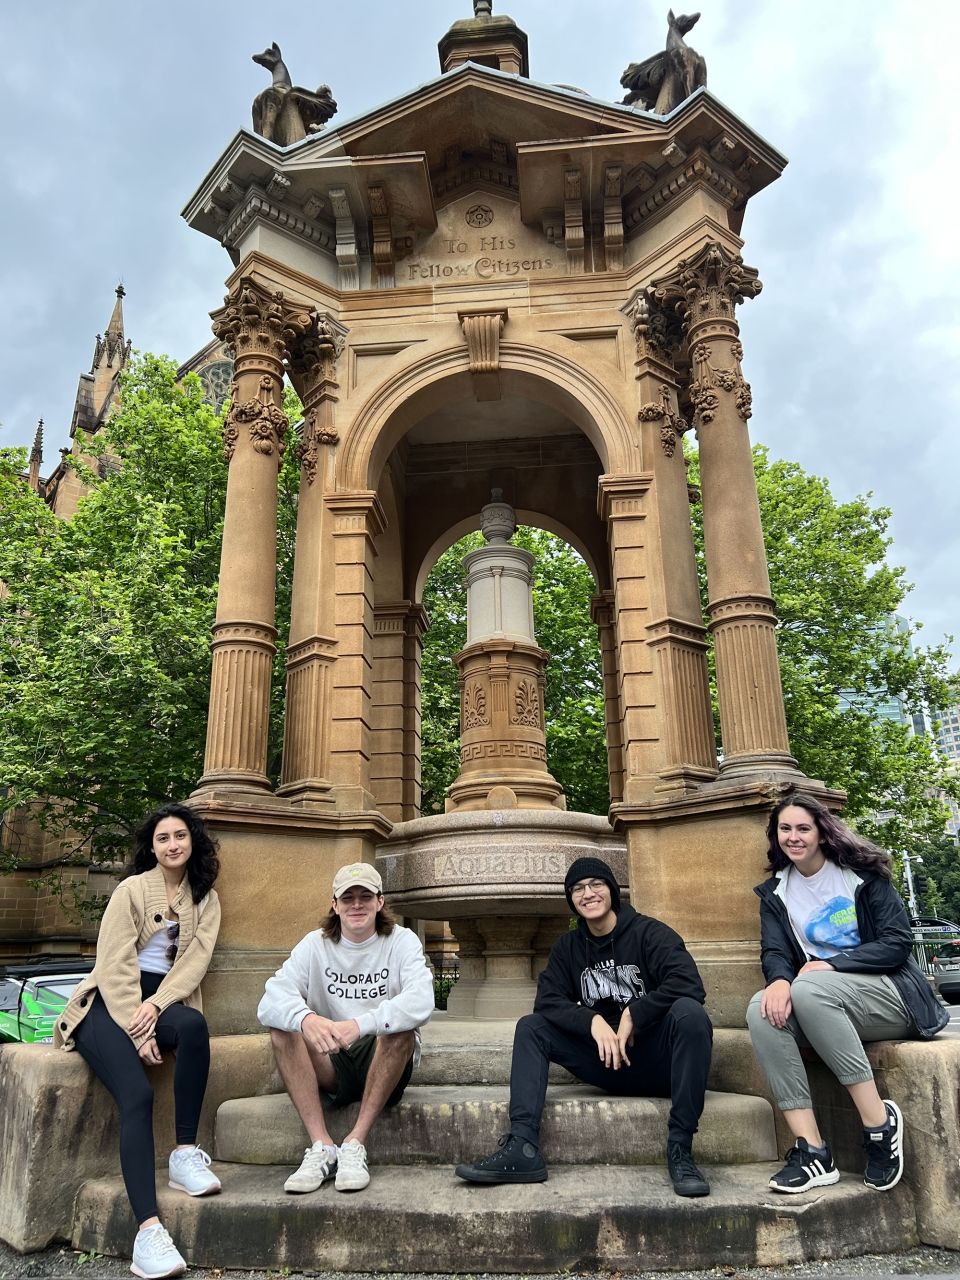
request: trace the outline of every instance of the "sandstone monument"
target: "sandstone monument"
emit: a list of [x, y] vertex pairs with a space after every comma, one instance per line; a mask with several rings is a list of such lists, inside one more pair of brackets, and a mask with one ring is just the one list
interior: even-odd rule
[[[654, 106], [616, 105], [529, 79], [527, 36], [483, 3], [440, 39], [441, 76], [393, 103], [285, 145], [242, 129], [184, 210], [189, 225], [223, 243], [235, 265], [213, 332], [235, 358], [233, 403], [224, 438], [229, 478], [205, 770], [194, 798], [224, 842], [224, 930], [210, 980], [226, 1031], [247, 1028], [262, 980], [314, 919], [337, 865], [376, 857], [412, 919], [469, 917], [458, 907], [497, 886], [524, 937], [483, 939], [462, 925], [466, 969], [500, 974], [513, 947], [511, 979], [531, 984], [542, 949], [528, 876], [503, 870], [504, 823], [557, 826], [549, 870], [555, 911], [574, 815], [564, 816], [542, 747], [542, 664], [531, 632], [469, 645], [459, 659], [464, 700], [460, 773], [442, 818], [419, 817], [419, 678], [424, 582], [438, 554], [472, 527], [495, 487], [520, 521], [562, 535], [584, 556], [597, 581], [593, 608], [604, 660], [611, 821], [581, 825], [574, 840], [625, 846], [629, 885], [637, 901], [684, 933], [706, 975], [714, 1017], [736, 1026], [757, 980], [757, 916], [749, 887], [757, 877], [761, 822], [778, 790], [800, 779], [787, 739], [770, 594], [747, 428], [751, 407], [736, 309], [761, 291], [757, 271], [742, 261], [740, 230], [749, 200], [778, 176], [786, 161], [705, 90], [703, 61], [682, 40], [695, 18], [671, 18], [666, 51], [632, 68], [633, 97]], [[297, 448], [302, 470], [287, 671], [282, 782], [274, 792], [267, 778], [269, 683], [275, 648], [276, 470], [285, 447]], [[701, 500], [707, 552], [707, 618], [703, 617], [689, 506]], [[293, 441], [280, 406], [283, 377], [290, 376], [304, 403], [302, 438]], [[703, 493], [691, 495], [680, 439], [691, 429], [698, 437]], [[460, 822], [471, 828], [470, 859], [457, 861], [433, 839]], [[707, 629], [714, 638], [722, 747], [718, 757], [707, 677]], [[506, 735], [480, 723], [503, 690]]]

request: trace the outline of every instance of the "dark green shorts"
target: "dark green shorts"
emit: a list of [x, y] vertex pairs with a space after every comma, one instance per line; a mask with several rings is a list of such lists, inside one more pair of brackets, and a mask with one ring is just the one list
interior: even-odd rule
[[[361, 1100], [369, 1070], [376, 1047], [377, 1037], [372, 1034], [360, 1038], [349, 1048], [338, 1052], [329, 1058], [337, 1074], [337, 1085], [335, 1091], [326, 1095], [329, 1106], [336, 1109]], [[385, 1106], [392, 1107], [399, 1102], [411, 1077], [413, 1069], [413, 1055], [412, 1053], [399, 1080]]]

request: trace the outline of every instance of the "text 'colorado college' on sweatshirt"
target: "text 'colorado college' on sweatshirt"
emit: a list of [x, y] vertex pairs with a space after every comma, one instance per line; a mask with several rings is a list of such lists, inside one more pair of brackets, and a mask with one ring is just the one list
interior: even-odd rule
[[311, 1012], [335, 1021], [356, 1020], [361, 1035], [383, 1035], [415, 1030], [428, 1021], [434, 1007], [433, 980], [418, 937], [410, 929], [397, 925], [389, 935], [375, 934], [363, 943], [353, 943], [343, 938], [336, 943], [318, 928], [300, 941], [277, 973], [268, 980], [257, 1013], [260, 1024], [291, 1032], [299, 1031], [304, 1018]]

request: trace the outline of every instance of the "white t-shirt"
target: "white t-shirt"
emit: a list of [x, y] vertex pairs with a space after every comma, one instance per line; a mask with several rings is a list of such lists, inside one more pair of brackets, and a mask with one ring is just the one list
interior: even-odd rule
[[854, 901], [840, 867], [828, 859], [819, 871], [807, 878], [792, 868], [787, 878], [785, 901], [792, 926], [808, 956], [828, 960], [839, 952], [861, 945]]
[[167, 952], [171, 945], [176, 945], [179, 932], [179, 921], [164, 919], [165, 927], [153, 934], [138, 954], [138, 964], [141, 971], [164, 975], [169, 972], [172, 966], [172, 961], [167, 959]]

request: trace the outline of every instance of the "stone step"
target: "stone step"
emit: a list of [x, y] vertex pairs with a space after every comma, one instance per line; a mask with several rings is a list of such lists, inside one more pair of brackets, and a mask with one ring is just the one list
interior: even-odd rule
[[[189, 1263], [206, 1268], [306, 1269], [327, 1272], [548, 1272], [563, 1269], [651, 1270], [784, 1265], [816, 1259], [895, 1251], [916, 1244], [915, 1210], [905, 1183], [882, 1195], [865, 1187], [858, 1176], [844, 1174], [837, 1185], [798, 1196], [776, 1196], [765, 1185], [778, 1163], [705, 1168], [713, 1186], [710, 1197], [683, 1201], [672, 1192], [664, 1168], [556, 1165], [546, 1184], [479, 1188], [458, 1181], [449, 1169], [380, 1166], [365, 1192], [340, 1195], [330, 1183], [310, 1196], [288, 1196], [281, 1190], [288, 1168], [215, 1164], [224, 1194], [198, 1200], [161, 1188], [160, 1215]], [[86, 1181], [77, 1200], [72, 1243], [77, 1250], [129, 1256], [135, 1227], [120, 1178]]]
[[[420, 1164], [455, 1164], [495, 1150], [498, 1137], [509, 1129], [507, 1086], [409, 1086], [399, 1104], [379, 1117], [369, 1145], [369, 1161], [389, 1165]], [[609, 1163], [629, 1165], [657, 1163], [664, 1159], [669, 1099], [616, 1098], [581, 1083], [553, 1085], [548, 1092], [541, 1133], [542, 1145], [547, 1162], [568, 1164]], [[225, 1101], [217, 1111], [213, 1152], [216, 1159], [247, 1164], [299, 1164], [308, 1138], [286, 1093]], [[730, 1164], [776, 1159], [777, 1149], [772, 1107], [762, 1098], [709, 1091], [696, 1143], [697, 1158]], [[355, 1105], [329, 1114], [331, 1134], [337, 1142], [349, 1131], [359, 1108]]]

